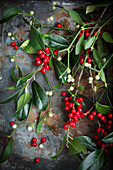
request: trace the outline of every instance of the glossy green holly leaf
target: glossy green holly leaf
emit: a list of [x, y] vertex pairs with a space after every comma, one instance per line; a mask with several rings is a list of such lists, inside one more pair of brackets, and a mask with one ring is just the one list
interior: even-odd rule
[[92, 20], [92, 18], [90, 14], [86, 14], [85, 10], [83, 9], [75, 8], [74, 11], [76, 11], [82, 19], [84, 22]]
[[99, 55], [102, 56], [103, 52], [103, 44], [101, 39], [98, 39], [97, 42], [97, 47]]
[[45, 40], [45, 44], [50, 48], [57, 50], [61, 50], [67, 48], [69, 45], [68, 41], [64, 38], [61, 36], [53, 34], [47, 35], [47, 34], [44, 36]]
[[85, 41], [84, 49], [86, 50], [86, 49], [90, 48], [93, 43], [95, 40], [95, 36], [94, 36], [90, 38]]
[[81, 152], [86, 153], [87, 152], [86, 148], [83, 143], [75, 139], [73, 139], [73, 140], [69, 142], [69, 150], [68, 155], [74, 155], [79, 153], [83, 153]]
[[40, 110], [45, 111], [48, 105], [48, 98], [45, 92], [45, 91], [39, 83], [34, 80], [32, 83], [32, 87], [33, 97], [33, 103], [38, 110]]
[[11, 137], [7, 145], [6, 146], [2, 156], [0, 160], [0, 163], [2, 163], [6, 161], [8, 159], [12, 152], [13, 142]]
[[103, 82], [106, 82], [105, 74], [103, 70], [101, 70], [100, 75], [101, 78]]
[[109, 33], [108, 32], [104, 32], [102, 35], [103, 39], [107, 42], [109, 43], [113, 43], [113, 39]]
[[111, 133], [102, 139], [102, 141], [104, 141], [106, 143], [113, 143], [113, 132], [111, 132]]
[[20, 9], [16, 7], [11, 7], [13, 8], [9, 8], [3, 12], [2, 19], [0, 20], [0, 24], [2, 24], [9, 21], [14, 18], [14, 17], [18, 15], [19, 12], [20, 14]]
[[96, 144], [92, 138], [88, 136], [80, 136], [73, 138], [83, 143], [87, 149], [92, 151], [97, 149], [97, 145]]
[[62, 151], [64, 147], [65, 142], [67, 134], [65, 134], [63, 138], [62, 144], [61, 148], [57, 154], [49, 158], [54, 159], [59, 156], [59, 155]]
[[103, 165], [105, 160], [104, 159], [104, 154], [102, 150], [98, 150], [94, 151], [87, 156], [80, 164], [78, 170], [89, 170], [87, 169], [92, 170], [99, 170]]
[[77, 12], [73, 10], [69, 10], [69, 14], [72, 19], [78, 24], [83, 25], [83, 22], [81, 18]]
[[84, 42], [84, 32], [78, 41], [75, 48], [75, 53], [76, 55], [80, 54], [81, 50], [82, 50], [82, 46]]
[[94, 5], [88, 5], [86, 8], [86, 14], [92, 12], [98, 7], [102, 7], [107, 6], [113, 3], [113, 1], [111, 0], [105, 0], [103, 1], [98, 3]]
[[80, 86], [76, 88], [79, 90], [80, 91], [84, 90], [84, 86]]
[[38, 50], [44, 50], [45, 46], [42, 36], [42, 34], [33, 26], [32, 26], [30, 34], [30, 43], [34, 49], [38, 52]]
[[15, 74], [14, 69], [15, 71], [15, 65], [11, 70], [11, 75], [13, 79], [13, 80], [17, 82], [18, 80], [18, 79]]
[[38, 123], [37, 128], [37, 133], [39, 133], [41, 129], [44, 119], [43, 119]]
[[[103, 64], [102, 56], [101, 58], [97, 50], [95, 48], [93, 51], [93, 57], [99, 68], [101, 68], [101, 67]], [[101, 65], [101, 66], [100, 67], [100, 65]]]
[[52, 87], [55, 88], [55, 89], [60, 87], [62, 85], [62, 81], [58, 81], [60, 82], [56, 85]]
[[103, 114], [106, 114], [110, 112], [111, 111], [111, 107], [107, 105], [103, 105], [97, 102], [96, 105], [96, 107], [97, 111]]
[[[67, 76], [67, 70], [66, 72], [67, 67], [61, 62], [54, 58], [53, 59], [53, 64], [56, 76], [58, 80], [62, 80], [63, 81], [61, 82], [66, 84]], [[61, 74], [62, 76], [60, 79]]]

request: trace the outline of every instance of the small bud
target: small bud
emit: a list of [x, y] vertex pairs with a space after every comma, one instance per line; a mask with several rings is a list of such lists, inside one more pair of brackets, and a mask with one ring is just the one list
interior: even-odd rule
[[33, 128], [30, 126], [28, 128], [29, 131], [32, 131]]
[[71, 81], [71, 79], [67, 79], [67, 82], [70, 83]]
[[52, 20], [54, 19], [52, 15], [50, 18], [50, 21], [54, 21]]
[[49, 91], [46, 91], [46, 95], [49, 95]]
[[63, 59], [60, 57], [58, 57], [57, 60], [60, 61]]
[[53, 117], [54, 114], [50, 112], [49, 115], [49, 117]]
[[85, 67], [88, 67], [89, 65], [90, 64], [86, 62], [85, 65]]
[[47, 18], [47, 22], [51, 21], [50, 20], [50, 18]]
[[67, 73], [70, 73], [72, 71], [69, 69], [67, 69]]
[[103, 62], [105, 63], [106, 62], [106, 58], [103, 58]]
[[50, 90], [48, 93], [49, 96], [52, 96], [53, 94], [52, 90], [51, 92]]
[[89, 77], [89, 81], [93, 81], [93, 77]]
[[12, 33], [10, 32], [9, 31], [7, 35], [10, 37], [11, 37]]
[[55, 10], [56, 8], [56, 6], [53, 6], [52, 9]]
[[100, 78], [100, 75], [96, 75], [95, 78], [97, 80], [101, 79]]
[[17, 125], [15, 124], [11, 127], [14, 129], [18, 128], [17, 127]]
[[43, 144], [40, 144], [39, 147], [41, 149], [44, 147]]
[[34, 11], [30, 11], [30, 15], [34, 15]]
[[15, 37], [11, 37], [12, 40], [15, 40]]
[[12, 58], [9, 60], [13, 63], [15, 61], [14, 58]]
[[68, 76], [69, 80], [72, 76], [70, 73]]
[[76, 28], [79, 28], [80, 27], [79, 23], [77, 26], [76, 24]]
[[52, 3], [55, 7], [56, 3], [54, 0]]
[[72, 85], [70, 88], [70, 91], [73, 91], [74, 89], [74, 87]]
[[73, 24], [75, 27], [76, 23], [76, 22], [74, 22]]
[[70, 80], [73, 82], [76, 80], [73, 78]]

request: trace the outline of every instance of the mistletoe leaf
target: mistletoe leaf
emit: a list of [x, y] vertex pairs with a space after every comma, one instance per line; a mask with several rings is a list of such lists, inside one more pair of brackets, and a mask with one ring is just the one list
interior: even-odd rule
[[86, 153], [87, 151], [84, 145], [84, 144], [79, 141], [75, 139], [74, 139], [70, 142], [69, 143], [69, 150], [68, 155], [71, 155], [81, 153], [81, 152]]
[[103, 39], [107, 42], [109, 43], [113, 43], [113, 40], [111, 36], [108, 32], [104, 32], [102, 35]]
[[59, 156], [59, 155], [62, 151], [64, 146], [67, 134], [65, 134], [63, 138], [62, 144], [61, 148], [57, 154], [49, 158], [54, 159]]
[[38, 110], [40, 110], [45, 111], [48, 105], [48, 98], [46, 94], [44, 89], [39, 85], [39, 83], [34, 80], [32, 83], [32, 87], [33, 97], [33, 103]]
[[106, 81], [105, 75], [103, 70], [101, 70], [100, 75], [101, 78], [103, 82], [107, 82]]
[[84, 48], [85, 50], [89, 48], [90, 48], [93, 43], [95, 39], [95, 36], [94, 36], [90, 38], [85, 41], [85, 45]]
[[17, 82], [18, 80], [18, 79], [15, 74], [14, 72], [15, 66], [11, 69], [11, 75], [13, 79], [13, 80]]
[[104, 141], [106, 143], [113, 143], [113, 132], [111, 132], [111, 133], [102, 139], [102, 141]]
[[86, 14], [84, 9], [80, 9], [76, 8], [73, 10], [76, 11], [83, 20], [83, 21], [87, 22], [85, 21], [89, 21], [93, 19], [92, 18], [90, 14]]
[[69, 44], [67, 40], [61, 36], [53, 34], [48, 35], [46, 34], [44, 38], [45, 38], [45, 44], [49, 47], [56, 50], [61, 50], [67, 48]]
[[81, 162], [79, 167], [78, 170], [88, 170], [86, 169], [93, 170], [97, 170], [98, 168], [98, 170], [103, 166], [104, 162], [104, 154], [102, 150], [98, 150], [94, 151], [90, 154]]
[[82, 50], [82, 46], [84, 42], [84, 33], [83, 33], [76, 45], [75, 49], [75, 53], [76, 55], [80, 54], [81, 50]]
[[106, 114], [111, 111], [111, 107], [107, 105], [103, 105], [97, 102], [96, 105], [96, 107], [97, 111], [103, 114]]
[[83, 97], [83, 99], [87, 99], [91, 102], [93, 103], [93, 102], [88, 96], [80, 94], [78, 94], [79, 97]]
[[23, 75], [21, 70], [19, 66], [18, 69], [19, 78], [20, 77], [24, 76]]
[[62, 81], [58, 81], [60, 82], [56, 85], [52, 87], [55, 88], [55, 89], [60, 87], [62, 85]]
[[41, 33], [33, 26], [32, 26], [30, 34], [30, 43], [34, 49], [38, 52], [38, 50], [44, 50], [45, 47], [43, 39]]
[[100, 56], [103, 54], [103, 44], [101, 39], [98, 39], [97, 42], [97, 46], [98, 52]]
[[37, 128], [37, 133], [41, 132], [40, 131], [44, 120], [43, 119], [38, 123]]
[[0, 160], [0, 163], [2, 163], [6, 161], [8, 159], [12, 152], [12, 148], [13, 144], [12, 138], [11, 137], [6, 147], [2, 156]]
[[93, 51], [93, 55], [94, 59], [100, 69], [100, 64], [102, 66], [103, 65], [103, 61], [98, 52], [95, 48]]
[[84, 86], [79, 86], [77, 89], [80, 91], [84, 90]]
[[72, 19], [78, 24], [83, 25], [83, 22], [81, 18], [77, 12], [73, 10], [69, 10], [69, 14]]
[[95, 150], [96, 150], [97, 146], [93, 139], [91, 137], [87, 136], [80, 136], [73, 138], [83, 143], [87, 149], [92, 151]]

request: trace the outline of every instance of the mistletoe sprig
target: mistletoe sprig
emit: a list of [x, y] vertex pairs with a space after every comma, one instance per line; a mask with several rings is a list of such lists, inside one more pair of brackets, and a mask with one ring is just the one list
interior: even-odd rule
[[[51, 157], [51, 159], [55, 159], [61, 152], [65, 144], [69, 150], [68, 154], [77, 156], [81, 161], [79, 168], [79, 170], [92, 169], [94, 170], [99, 169], [104, 165], [107, 156], [111, 155], [113, 148], [113, 142], [112, 121], [113, 117], [112, 110], [113, 106], [111, 100], [112, 94], [110, 93], [112, 86], [108, 74], [105, 73], [105, 69], [109, 73], [108, 69], [112, 66], [113, 54], [104, 51], [102, 44], [113, 43], [113, 40], [111, 36], [108, 32], [103, 32], [103, 28], [110, 22], [113, 20], [113, 17], [109, 15], [109, 20], [107, 17], [107, 10], [112, 3], [111, 1], [106, 1], [98, 4], [87, 6], [86, 11], [82, 9], [78, 9], [68, 10], [63, 7], [56, 4], [56, 2], [53, 2], [53, 9], [60, 8], [58, 11], [47, 19], [48, 22], [52, 21], [55, 15], [64, 10], [69, 14], [73, 21], [77, 31], [73, 32], [70, 28], [63, 28], [60, 23], [55, 26], [50, 26], [42, 24], [34, 15], [34, 11], [29, 12], [31, 14], [23, 13], [19, 9], [15, 7], [5, 10], [0, 21], [0, 24], [7, 22], [19, 15], [21, 15], [24, 22], [29, 25], [30, 34], [28, 39], [23, 42], [20, 42], [14, 33], [8, 33], [12, 40], [16, 40], [17, 44], [12, 41], [11, 45], [16, 51], [14, 55], [9, 55], [11, 62], [15, 62], [15, 66], [12, 68], [11, 73], [12, 77], [15, 82], [14, 86], [7, 88], [13, 90], [20, 89], [10, 97], [0, 102], [1, 105], [9, 102], [16, 98], [16, 108], [15, 113], [11, 116], [20, 121], [17, 125], [14, 121], [9, 123], [13, 130], [11, 134], [7, 135], [0, 131], [2, 136], [9, 138], [9, 141], [1, 157], [0, 162], [1, 163], [8, 159], [12, 152], [12, 146], [13, 144], [12, 137], [16, 129], [21, 125], [28, 122], [28, 130], [31, 132], [35, 125], [37, 133], [39, 133], [42, 127], [43, 121], [47, 121], [47, 116], [53, 117], [53, 113], [51, 113], [51, 104], [53, 93], [61, 90], [64, 104], [64, 110], [67, 111], [69, 120], [63, 125], [63, 129], [65, 129], [65, 134], [63, 139], [61, 148], [57, 154]], [[91, 120], [96, 119], [98, 124], [97, 133], [93, 138], [86, 136], [79, 136], [73, 138], [70, 132], [70, 128], [75, 128], [80, 119], [85, 119], [86, 117]], [[16, 61], [17, 51], [21, 48], [26, 52], [30, 54], [36, 55], [34, 64], [36, 69], [24, 76]], [[81, 81], [83, 74], [87, 74], [92, 90], [92, 98], [80, 93], [84, 90], [84, 86], [81, 86]], [[39, 121], [37, 125], [30, 124], [29, 119], [30, 112], [32, 108], [33, 104], [40, 113]], [[50, 90], [46, 92], [41, 85], [35, 80], [35, 76], [39, 71], [43, 74]], [[58, 84], [52, 87], [46, 73], [48, 69], [52, 69], [53, 66], [54, 68]], [[104, 9], [99, 19], [93, 19], [93, 17], [90, 13], [94, 11], [98, 7], [103, 7]], [[52, 33], [56, 29], [63, 31], [66, 30], [68, 35], [61, 36]], [[109, 103], [105, 104], [101, 103], [102, 96], [106, 93]], [[91, 107], [84, 111], [85, 99], [86, 99], [91, 103]], [[41, 111], [45, 111], [47, 108], [49, 104], [49, 110], [44, 118], [41, 118]], [[61, 85], [66, 83], [70, 84], [70, 87], [66, 89], [60, 89]], [[31, 145], [35, 148], [37, 145], [37, 139], [33, 137]], [[43, 147], [43, 143], [46, 142], [46, 138], [42, 138], [40, 146], [41, 150]], [[43, 28], [50, 28], [49, 32], [45, 34], [42, 33]], [[105, 89], [99, 97], [98, 89], [103, 87]], [[97, 85], [100, 79], [104, 83], [100, 86]], [[41, 159], [37, 157], [34, 162], [38, 163]], [[31, 16], [30, 22], [25, 16]], [[29, 89], [29, 88], [32, 87], [32, 96]], [[87, 156], [87, 151], [91, 151], [89, 155]], [[61, 57], [64, 51], [65, 55]], [[18, 70], [18, 76], [15, 74]], [[52, 132], [54, 130], [49, 127]], [[67, 39], [66, 38], [70, 39], [70, 43]], [[78, 78], [75, 76], [79, 74]]]

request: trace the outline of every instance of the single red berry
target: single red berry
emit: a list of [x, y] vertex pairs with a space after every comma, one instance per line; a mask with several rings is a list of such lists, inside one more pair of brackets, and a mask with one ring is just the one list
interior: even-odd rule
[[91, 51], [91, 49], [86, 50], [88, 51], [89, 54]]
[[45, 47], [44, 51], [46, 52], [49, 51], [49, 47]]
[[46, 58], [45, 60], [44, 58], [43, 63], [47, 63], [48, 62]]
[[94, 115], [90, 114], [89, 117], [90, 120], [93, 120], [94, 119]]
[[14, 124], [14, 122], [10, 122], [10, 126], [13, 126]]
[[108, 150], [106, 149], [103, 150], [107, 153], [108, 153]]
[[35, 158], [35, 162], [37, 163], [41, 160], [39, 158]]
[[46, 51], [46, 54], [49, 54], [50, 52], [50, 50]]
[[40, 57], [41, 58], [43, 59], [47, 56], [45, 54], [41, 54]]
[[89, 29], [85, 29], [86, 32], [89, 32]]
[[112, 113], [109, 113], [108, 116], [108, 118], [112, 118], [113, 114], [112, 116]]
[[59, 28], [62, 28], [62, 25], [61, 24], [57, 24], [58, 29]]
[[80, 54], [80, 58], [83, 58], [82, 54], [81, 56]]
[[41, 143], [45, 143], [46, 142], [46, 138], [42, 138], [41, 141]]
[[36, 66], [40, 65], [41, 64], [41, 60], [36, 60], [35, 65]]
[[72, 108], [71, 111], [72, 113], [76, 113], [76, 109], [74, 108]]
[[104, 148], [105, 147], [105, 143], [102, 143], [101, 146], [101, 148]]
[[68, 121], [67, 119], [66, 124], [69, 124], [69, 120]]
[[69, 103], [69, 108], [72, 108], [73, 107], [73, 103]]
[[113, 146], [113, 143], [109, 143], [109, 146]]
[[90, 59], [89, 57], [87, 60], [88, 63], [91, 63], [92, 61], [91, 57]]
[[32, 140], [33, 143], [36, 143], [37, 141], [36, 137], [35, 139], [34, 137]]
[[76, 127], [76, 123], [74, 122], [73, 121], [72, 127]]
[[38, 146], [37, 145], [36, 141], [35, 143], [34, 141], [31, 145], [34, 147]]
[[105, 116], [101, 116], [100, 120], [101, 118], [101, 121], [103, 121], [105, 120]]
[[111, 125], [112, 124], [112, 120], [108, 120], [107, 124]]
[[79, 114], [76, 116], [79, 118], [82, 116]]
[[81, 97], [79, 97], [79, 102], [83, 102], [83, 98]]
[[68, 116], [70, 118], [74, 117], [73, 116], [73, 113], [69, 113]]
[[99, 139], [96, 143], [98, 144], [96, 145], [100, 145], [101, 143], [101, 141]]
[[85, 115], [83, 113], [79, 116], [81, 116], [81, 118], [85, 117]]
[[68, 124], [64, 124], [63, 127], [64, 129], [68, 129]]
[[38, 51], [38, 55], [40, 55], [44, 53], [42, 52], [44, 51], [40, 50]]
[[78, 112], [81, 113], [82, 113], [82, 108], [78, 108]]
[[83, 64], [84, 58], [80, 58], [79, 62], [81, 63], [79, 64]]
[[79, 103], [79, 98], [77, 97], [75, 101], [78, 103]]
[[14, 46], [17, 44], [14, 42], [13, 42], [9, 45]]
[[102, 113], [97, 113], [97, 117], [101, 117], [102, 115]]
[[92, 111], [92, 115], [96, 116], [94, 115], [96, 115], [96, 111]]
[[98, 139], [98, 135], [96, 135], [95, 134], [94, 139]]
[[50, 68], [49, 65], [46, 64], [44, 65], [45, 69], [49, 69]]
[[74, 121], [71, 120], [69, 124], [71, 126], [73, 126]]
[[111, 128], [111, 126], [110, 125], [106, 125], [106, 129], [109, 131]]
[[66, 96], [66, 92], [62, 92], [62, 96]]
[[72, 96], [69, 96], [69, 100], [71, 101], [72, 100]]
[[101, 36], [102, 32], [101, 29], [99, 33]]
[[57, 55], [58, 52], [56, 50], [52, 53], [55, 55]]
[[41, 58], [37, 57], [36, 56], [35, 61], [40, 60], [40, 59]]
[[69, 104], [68, 100], [66, 103], [65, 101], [65, 106], [69, 105]]
[[79, 34], [81, 37], [82, 33], [82, 32], [80, 32]]
[[44, 66], [41, 71], [42, 73], [46, 73], [46, 68]]
[[73, 115], [73, 117], [74, 121], [78, 121], [79, 120], [77, 116], [75, 115]]
[[69, 98], [68, 97], [64, 97], [63, 100], [64, 101], [68, 101]]
[[69, 111], [69, 107], [67, 106], [65, 106], [64, 110]]
[[18, 49], [18, 45], [15, 45], [14, 48], [16, 51]]
[[107, 132], [105, 130], [103, 134], [105, 136], [107, 136]]
[[85, 32], [85, 36], [88, 37], [89, 36], [89, 32]]
[[101, 134], [104, 134], [105, 130], [104, 132], [104, 129], [101, 129]]
[[96, 133], [100, 133], [101, 129], [102, 128], [98, 128], [96, 131], [98, 132]]

